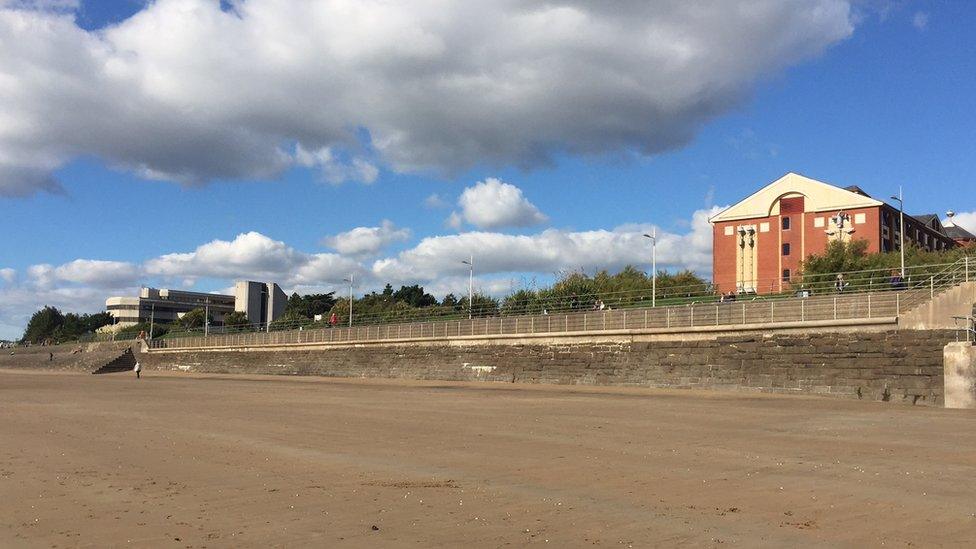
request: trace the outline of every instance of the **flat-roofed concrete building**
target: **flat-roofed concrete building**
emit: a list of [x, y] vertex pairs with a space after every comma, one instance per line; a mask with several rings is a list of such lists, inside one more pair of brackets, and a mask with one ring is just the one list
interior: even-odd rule
[[288, 297], [276, 283], [266, 283], [250, 281], [238, 281], [235, 285], [235, 310], [246, 314], [249, 322], [254, 325], [265, 325], [278, 319], [284, 314], [287, 303]]
[[106, 300], [106, 309], [113, 317], [117, 326], [123, 327], [152, 320], [164, 324], [174, 322], [184, 314], [198, 308], [209, 308], [214, 324], [221, 324], [224, 315], [235, 310], [235, 296], [167, 289], [142, 288], [138, 297], [111, 297]]

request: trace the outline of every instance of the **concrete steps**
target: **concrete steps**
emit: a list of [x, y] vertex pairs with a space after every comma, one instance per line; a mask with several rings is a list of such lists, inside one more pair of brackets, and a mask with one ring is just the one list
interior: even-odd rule
[[126, 349], [121, 355], [92, 372], [92, 374], [103, 374], [123, 372], [131, 372], [134, 368], [136, 361], [135, 357], [131, 349]]

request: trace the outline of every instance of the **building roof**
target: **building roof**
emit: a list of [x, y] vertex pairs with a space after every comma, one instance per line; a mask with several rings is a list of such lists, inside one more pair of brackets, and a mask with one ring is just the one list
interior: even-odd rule
[[764, 217], [779, 214], [777, 199], [786, 196], [804, 196], [806, 200], [806, 211], [837, 211], [849, 209], [882, 206], [882, 202], [872, 198], [858, 188], [854, 191], [829, 184], [790, 172], [710, 219], [712, 223]]
[[858, 186], [856, 185], [852, 185], [850, 186], [844, 187], [844, 191], [845, 190], [870, 198], [870, 195]]
[[976, 235], [961, 227], [952, 223], [947, 222], [944, 226], [944, 231], [946, 235], [955, 240], [960, 241], [976, 241]]

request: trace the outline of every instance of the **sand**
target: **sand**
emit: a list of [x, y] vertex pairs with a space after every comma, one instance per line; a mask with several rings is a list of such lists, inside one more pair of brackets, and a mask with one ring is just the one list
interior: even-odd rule
[[964, 546], [976, 542], [976, 412], [818, 398], [681, 391], [481, 384], [146, 374], [142, 376], [0, 371], [0, 547], [105, 547], [392, 546], [491, 547], [536, 545], [556, 547], [739, 546]]

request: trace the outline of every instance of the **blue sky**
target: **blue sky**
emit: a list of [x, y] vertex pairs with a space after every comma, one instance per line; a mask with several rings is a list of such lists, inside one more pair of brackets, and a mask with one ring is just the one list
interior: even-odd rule
[[[473, 250], [482, 290], [500, 294], [533, 278], [544, 283], [560, 270], [616, 268], [648, 256], [638, 235], [653, 225], [663, 232], [662, 264], [708, 272], [707, 214], [712, 207], [731, 204], [790, 170], [839, 185], [856, 184], [880, 198], [903, 186], [909, 213], [963, 212], [959, 219], [976, 221], [974, 182], [976, 67], [976, 6], [970, 2], [857, 3], [844, 14], [848, 30], [819, 16], [786, 22], [796, 27], [783, 35], [776, 27], [786, 15], [770, 7], [769, 23], [755, 32], [787, 44], [746, 49], [734, 59], [758, 59], [735, 65], [705, 50], [704, 64], [721, 78], [687, 67], [688, 92], [678, 83], [664, 93], [668, 106], [683, 105], [677, 114], [638, 105], [631, 111], [614, 111], [634, 98], [597, 80], [531, 91], [551, 104], [566, 103], [564, 111], [534, 119], [531, 106], [500, 102], [494, 111], [449, 95], [432, 104], [397, 102], [420, 82], [400, 80], [403, 65], [351, 71], [388, 80], [363, 83], [366, 94], [389, 85], [396, 94], [339, 104], [345, 73], [326, 80], [308, 115], [332, 124], [328, 111], [348, 110], [341, 124], [357, 126], [344, 137], [289, 121], [284, 109], [265, 109], [268, 96], [287, 102], [295, 84], [238, 101], [233, 124], [261, 117], [260, 128], [275, 127], [274, 144], [290, 156], [277, 170], [263, 170], [261, 148], [237, 148], [235, 127], [214, 138], [207, 127], [185, 137], [179, 125], [160, 131], [168, 119], [185, 115], [161, 109], [158, 120], [128, 110], [127, 101], [143, 101], [131, 87], [106, 87], [115, 94], [103, 113], [46, 133], [27, 131], [0, 145], [15, 151], [6, 171], [0, 154], [0, 234], [5, 235], [0, 261], [0, 339], [17, 337], [29, 312], [49, 302], [69, 310], [97, 310], [104, 297], [148, 285], [187, 287], [211, 292], [229, 287], [235, 278], [265, 276], [299, 291], [335, 290], [351, 269], [362, 276], [364, 292], [383, 283], [421, 283], [439, 293], [463, 290], [466, 271], [453, 257]], [[148, 25], [137, 26], [128, 18], [154, 15], [157, 23], [182, 10], [213, 4], [200, 0], [167, 0], [149, 8], [131, 0], [101, 1], [51, 9], [44, 3], [14, 3], [6, 15], [55, 21], [75, 26], [82, 42], [110, 27], [121, 30], [105, 39], [118, 49], [122, 43], [149, 60], [140, 80], [167, 91], [158, 68], [181, 67], [190, 49], [160, 52]], [[55, 126], [90, 99], [73, 99], [67, 107], [56, 104], [65, 94], [31, 94], [40, 104], [0, 93], [5, 108], [52, 114], [25, 119], [32, 125]], [[219, 85], [202, 78], [199, 86], [176, 84], [164, 105], [204, 111], [225, 108]], [[34, 85], [71, 87], [88, 76], [66, 74], [38, 84], [14, 68], [7, 76]], [[620, 39], [620, 52], [603, 47], [585, 52], [628, 64], [627, 40]], [[53, 61], [25, 50], [1, 53], [35, 68]], [[560, 249], [560, 259], [537, 260], [531, 246]], [[706, 93], [694, 88], [696, 78], [712, 89], [700, 109], [687, 97]], [[223, 6], [244, 22], [262, 17], [256, 10]], [[586, 21], [616, 32], [609, 15], [592, 13]], [[570, 41], [545, 46], [550, 57], [577, 46]], [[495, 93], [494, 81], [455, 93]], [[620, 70], [658, 70], [640, 58]], [[671, 82], [637, 77], [636, 86], [672, 86]], [[270, 78], [254, 67], [255, 88]], [[39, 43], [55, 48], [59, 41], [38, 34]], [[436, 70], [426, 57], [415, 71]], [[410, 142], [386, 144], [402, 131]], [[468, 210], [457, 201], [470, 188]], [[305, 142], [330, 150], [326, 159]], [[507, 64], [522, 53], [505, 51]], [[846, 3], [824, 0], [833, 10]], [[330, 68], [309, 66], [307, 75]], [[491, 37], [478, 47], [496, 47]], [[678, 12], [663, 19], [682, 22]], [[453, 211], [461, 224], [447, 222]], [[217, 90], [204, 98], [198, 90]]]

